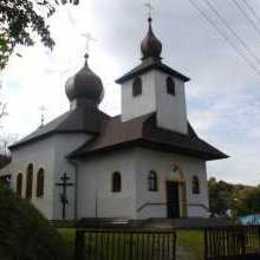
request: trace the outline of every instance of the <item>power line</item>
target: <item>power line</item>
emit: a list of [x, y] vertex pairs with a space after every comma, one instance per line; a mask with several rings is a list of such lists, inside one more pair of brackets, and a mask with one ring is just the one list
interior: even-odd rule
[[260, 77], [260, 70], [258, 70], [258, 68], [236, 45], [232, 42], [227, 34], [218, 27], [215, 23], [200, 6], [193, 0], [188, 0], [197, 11], [203, 16], [206, 21], [214, 27], [217, 32], [221, 35], [223, 39], [229, 43], [229, 44], [236, 52], [245, 62], [248, 66], [252, 68]]
[[248, 9], [255, 18], [257, 20], [258, 20], [259, 25], [260, 23], [260, 18], [254, 9], [249, 3], [248, 0], [242, 0], [245, 5], [246, 5]]
[[244, 48], [255, 60], [258, 64], [259, 66], [260, 64], [260, 60], [252, 51], [248, 46], [241, 38], [233, 29], [229, 24], [218, 11], [214, 6], [215, 5], [208, 0], [201, 0], [204, 1], [211, 10], [220, 20], [226, 27], [230, 32], [238, 41]]
[[255, 30], [259, 35], [260, 37], [260, 30], [257, 24], [247, 13], [244, 9], [240, 2], [237, 0], [231, 0], [236, 6], [248, 21], [251, 24]]

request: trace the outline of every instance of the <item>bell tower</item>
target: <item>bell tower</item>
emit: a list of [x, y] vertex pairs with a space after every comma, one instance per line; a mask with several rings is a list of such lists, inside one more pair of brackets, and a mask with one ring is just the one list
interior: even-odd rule
[[156, 113], [157, 125], [158, 127], [177, 132], [183, 134], [187, 134], [188, 129], [187, 120], [185, 94], [185, 82], [189, 81], [189, 78], [174, 70], [162, 62], [161, 54], [162, 52], [162, 44], [154, 34], [152, 26], [152, 18], [148, 17], [148, 32], [147, 34], [141, 43], [141, 54], [142, 52], [141, 64], [117, 80], [116, 82], [122, 86], [122, 96], [121, 100], [122, 106], [122, 121], [126, 121], [151, 113]]

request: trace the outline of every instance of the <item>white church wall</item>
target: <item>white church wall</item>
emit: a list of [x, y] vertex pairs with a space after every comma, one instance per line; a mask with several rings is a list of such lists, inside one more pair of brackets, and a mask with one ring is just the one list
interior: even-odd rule
[[156, 71], [155, 74], [156, 95], [157, 117], [157, 123], [159, 127], [175, 131], [183, 134], [187, 134], [187, 115], [186, 111], [185, 90], [185, 86], [184, 82], [176, 78], [175, 79], [172, 77], [175, 83], [175, 96], [171, 95], [167, 93], [167, 88], [166, 83], [169, 75], [165, 73], [160, 71]]
[[121, 101], [122, 109], [122, 120], [123, 122], [140, 116], [157, 111], [157, 122], [160, 127], [178, 132], [183, 134], [187, 134], [187, 117], [185, 95], [185, 85], [183, 81], [172, 77], [175, 83], [175, 89], [176, 95], [174, 96], [167, 93], [166, 81], [169, 75], [166, 73], [156, 70], [152, 70], [141, 75], [140, 76], [142, 83], [142, 94], [138, 96], [134, 97], [132, 93], [132, 88], [134, 79], [127, 81], [122, 84], [122, 97]]
[[69, 178], [69, 182], [73, 184], [73, 186], [67, 188], [67, 195], [68, 203], [66, 206], [66, 219], [75, 219], [75, 201], [76, 197], [75, 193], [76, 185], [76, 171], [75, 167], [66, 157], [67, 155], [90, 139], [92, 137], [85, 134], [64, 134], [62, 135], [60, 134], [55, 136], [54, 144], [55, 150], [55, 154], [54, 177], [54, 206], [53, 219], [57, 220], [62, 218], [62, 204], [60, 198], [61, 193], [62, 195], [62, 187], [55, 184], [61, 183], [61, 177], [66, 173]]
[[137, 96], [133, 97], [132, 91], [132, 87], [134, 79], [127, 81], [122, 84], [121, 92], [122, 92], [121, 104], [122, 110], [122, 122], [156, 111], [156, 107], [155, 86], [155, 76], [156, 74], [154, 70], [148, 72], [141, 75], [140, 77], [142, 81], [142, 95]]
[[[33, 205], [41, 211], [48, 219], [52, 219], [53, 215], [53, 198], [54, 176], [53, 176], [55, 160], [54, 159], [55, 154], [54, 147], [54, 139], [52, 136], [51, 138], [42, 140], [35, 143], [31, 143], [27, 145], [22, 146], [12, 151], [12, 161], [10, 165], [1, 171], [3, 172], [7, 170], [12, 174], [12, 181], [11, 185], [14, 191], [16, 191], [16, 178], [19, 173], [23, 173], [23, 178], [22, 197], [25, 197], [26, 187], [26, 174], [28, 165], [31, 163], [33, 164], [33, 184], [32, 201]], [[37, 198], [36, 193], [36, 184], [37, 173], [40, 168], [44, 168], [45, 177], [44, 196], [40, 198]]]
[[[193, 217], [198, 216], [203, 217], [207, 217], [207, 212], [201, 205], [208, 207], [208, 197], [207, 182], [205, 162], [202, 160], [185, 156], [174, 154], [155, 151], [139, 148], [137, 151], [136, 155], [138, 159], [136, 171], [136, 185], [137, 189], [136, 194], [136, 201], [137, 218], [144, 219], [152, 217], [157, 218], [163, 218], [167, 217], [166, 200], [166, 181], [170, 179], [173, 172], [173, 166], [176, 165], [182, 170], [186, 184], [187, 201], [188, 205], [187, 213], [189, 217]], [[148, 175], [151, 170], [157, 171], [158, 179], [158, 192], [152, 192], [148, 191]], [[192, 194], [192, 189], [191, 182], [194, 175], [198, 176], [201, 183], [200, 187], [202, 192], [198, 195]], [[148, 204], [156, 204], [151, 206], [143, 206]]]
[[[78, 189], [78, 218], [89, 217], [103, 217], [107, 218], [112, 217], [127, 218], [134, 219], [136, 216], [136, 194], [135, 165], [136, 163], [134, 154], [134, 150], [121, 150], [108, 153], [104, 155], [97, 155], [92, 158], [87, 159], [80, 162]], [[122, 183], [122, 190], [118, 193], [113, 193], [111, 189], [112, 181], [112, 174], [115, 172], [120, 172]]]
[[[73, 186], [67, 188], [67, 194], [69, 203], [66, 207], [67, 217], [69, 219], [74, 219], [75, 215], [75, 168], [66, 158], [67, 155], [75, 149], [86, 142], [91, 137], [84, 134], [68, 134], [66, 135], [56, 135], [49, 138], [25, 145], [12, 151], [12, 163], [1, 171], [2, 174], [11, 173], [12, 175], [12, 180], [11, 185], [14, 191], [16, 190], [16, 178], [19, 173], [23, 173], [23, 184], [22, 191], [23, 197], [25, 197], [26, 185], [26, 173], [28, 165], [32, 163], [34, 167], [33, 176], [33, 190], [32, 201], [33, 205], [43, 213], [43, 215], [49, 219], [61, 219], [62, 215], [62, 206], [60, 200], [60, 195], [62, 192], [62, 188], [55, 185], [61, 182], [60, 177], [66, 172], [70, 178], [69, 182], [73, 183]], [[39, 199], [36, 195], [37, 183], [36, 179], [37, 177], [37, 173], [40, 168], [44, 169], [45, 176], [44, 185], [44, 196]]]

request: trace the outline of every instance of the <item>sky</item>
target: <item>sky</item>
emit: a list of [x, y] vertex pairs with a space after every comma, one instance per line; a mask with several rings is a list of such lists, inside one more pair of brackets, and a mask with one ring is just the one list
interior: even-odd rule
[[[231, 182], [253, 185], [260, 185], [260, 28], [260, 0], [246, 0], [254, 9], [254, 13], [244, 4], [245, 0], [218, 0], [213, 2], [218, 12], [234, 33], [225, 28], [214, 11], [210, 10], [204, 0], [195, 0], [215, 25], [225, 32], [231, 43], [227, 42], [188, 0], [154, 0], [153, 23], [154, 31], [163, 44], [163, 62], [192, 79], [186, 86], [188, 118], [200, 137], [209, 142], [229, 155], [230, 159], [208, 162], [208, 175]], [[59, 8], [53, 17], [48, 20], [56, 46], [52, 52], [37, 43], [34, 47], [26, 48], [18, 47], [16, 51], [22, 54], [22, 58], [13, 54], [7, 67], [0, 75], [0, 81], [2, 85], [1, 98], [7, 103], [8, 115], [2, 122], [1, 134], [6, 138], [15, 139], [21, 138], [39, 127], [41, 118], [40, 106], [46, 107], [45, 122], [49, 122], [69, 109], [69, 104], [64, 87], [66, 80], [82, 67], [86, 50], [86, 40], [81, 34], [90, 33], [94, 39], [90, 44], [89, 52], [90, 56], [89, 63], [91, 67], [102, 79], [105, 90], [105, 97], [100, 108], [111, 115], [120, 114], [120, 87], [114, 81], [140, 63], [140, 43], [147, 31], [147, 11], [142, 0], [115, 0], [111, 1], [99, 0], [81, 0], [80, 6], [64, 6]], [[249, 16], [251, 24], [235, 3], [238, 2]]]

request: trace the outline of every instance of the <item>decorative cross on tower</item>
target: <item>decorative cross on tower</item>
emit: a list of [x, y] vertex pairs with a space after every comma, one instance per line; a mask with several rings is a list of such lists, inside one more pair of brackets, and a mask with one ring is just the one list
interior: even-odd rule
[[41, 113], [41, 123], [40, 127], [43, 127], [45, 122], [45, 113], [47, 109], [46, 108], [43, 104], [39, 109]]
[[69, 178], [65, 172], [64, 175], [59, 179], [61, 179], [61, 183], [56, 183], [57, 186], [61, 186], [62, 188], [62, 193], [60, 195], [60, 201], [62, 204], [62, 219], [65, 220], [66, 218], [66, 207], [69, 203], [68, 199], [67, 198], [67, 187], [73, 186], [75, 184], [68, 182], [70, 180], [70, 176]]
[[88, 54], [90, 50], [90, 45], [91, 41], [96, 41], [96, 39], [92, 37], [92, 35], [91, 34], [87, 32], [88, 33], [83, 33], [81, 34], [83, 38], [84, 37], [86, 40], [86, 50]]
[[148, 14], [149, 18], [152, 18], [152, 11], [154, 10], [154, 6], [152, 4], [152, 0], [149, 0], [146, 4], [145, 2], [145, 6], [148, 10]]

